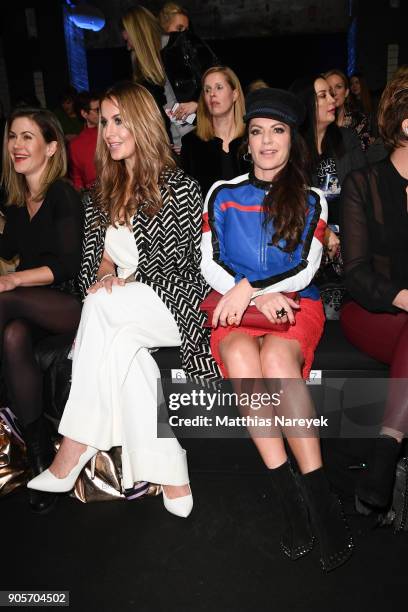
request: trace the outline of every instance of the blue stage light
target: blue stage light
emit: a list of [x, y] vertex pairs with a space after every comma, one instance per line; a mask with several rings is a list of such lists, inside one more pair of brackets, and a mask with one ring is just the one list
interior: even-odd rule
[[87, 3], [83, 3], [76, 5], [69, 3], [69, 18], [77, 28], [95, 31], [100, 31], [105, 25], [105, 18], [102, 12], [95, 7]]

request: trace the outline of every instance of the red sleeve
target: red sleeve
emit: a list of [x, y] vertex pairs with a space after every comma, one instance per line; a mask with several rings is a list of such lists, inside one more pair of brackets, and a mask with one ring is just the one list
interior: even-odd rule
[[69, 161], [69, 175], [74, 185], [75, 189], [79, 190], [85, 187], [82, 176], [75, 149], [75, 139], [69, 143], [68, 151]]

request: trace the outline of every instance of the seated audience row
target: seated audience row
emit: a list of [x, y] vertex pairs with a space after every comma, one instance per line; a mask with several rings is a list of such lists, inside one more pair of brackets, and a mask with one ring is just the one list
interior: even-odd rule
[[[393, 376], [406, 377], [406, 344], [396, 341], [407, 329], [406, 218], [408, 103], [404, 78], [390, 85], [382, 98], [380, 129], [385, 142], [393, 148], [392, 156], [372, 169], [354, 170], [366, 164], [357, 136], [336, 124], [335, 103], [326, 80], [321, 77], [295, 82], [290, 92], [263, 87], [248, 95], [246, 111], [238, 79], [230, 69], [217, 66], [205, 72], [198, 110], [197, 132], [184, 137], [192, 153], [183, 144], [182, 159], [186, 168], [203, 142], [202, 160], [216, 159], [209, 176], [198, 177], [207, 196], [201, 237], [202, 200], [198, 183], [177, 168], [160, 110], [149, 92], [139, 84], [124, 83], [112, 88], [102, 97], [96, 160], [98, 181], [85, 200], [86, 212], [81, 265], [82, 208], [75, 191], [64, 181], [66, 162], [62, 131], [51, 113], [34, 109], [15, 111], [6, 125], [4, 177], [10, 205], [5, 231], [0, 240], [1, 257], [21, 256], [18, 271], [0, 279], [0, 312], [5, 379], [16, 414], [24, 427], [34, 479], [29, 483], [32, 509], [42, 512], [53, 507], [58, 492], [70, 490], [84, 465], [99, 450], [121, 445], [125, 488], [140, 480], [161, 483], [165, 508], [179, 516], [188, 516], [193, 506], [185, 452], [174, 437], [156, 439], [157, 381], [161, 374], [148, 349], [158, 346], [180, 346], [183, 366], [188, 375], [214, 379], [221, 376], [257, 379], [262, 389], [268, 389], [267, 378], [284, 378], [298, 401], [284, 403], [281, 409], [292, 416], [313, 416], [313, 407], [302, 379], [307, 377], [323, 327], [324, 316], [318, 290], [311, 284], [320, 264], [324, 242], [329, 253], [338, 248], [338, 237], [326, 228], [327, 221], [347, 227], [343, 244], [350, 293], [363, 307], [348, 303], [344, 308], [343, 326], [350, 331], [354, 320], [364, 320], [368, 330], [380, 316], [389, 341], [379, 358], [392, 364]], [[293, 560], [307, 553], [318, 536], [323, 570], [329, 571], [348, 560], [354, 545], [337, 498], [331, 493], [323, 471], [318, 438], [282, 431], [274, 437], [259, 438], [253, 431], [254, 442], [271, 473], [273, 485], [283, 507], [287, 528], [281, 542], [284, 552]], [[75, 332], [77, 325], [71, 392], [59, 429], [64, 438], [55, 460], [42, 413], [41, 377], [33, 355], [33, 343], [45, 333]], [[388, 501], [399, 444], [406, 430], [407, 411], [397, 391], [390, 390], [388, 418], [378, 445], [372, 471], [358, 489], [359, 503], [382, 506]], [[199, 308], [210, 287], [223, 294], [214, 312], [211, 338]], [[265, 326], [247, 327], [242, 317], [252, 301]], [[285, 433], [301, 474], [301, 488], [288, 462], [282, 437]], [[385, 288], [373, 309], [382, 313], [370, 316], [370, 297], [360, 298], [365, 289], [376, 291]], [[387, 185], [396, 202], [390, 211], [382, 199]], [[341, 215], [338, 202], [326, 202], [325, 195], [338, 194], [343, 183]], [[83, 310], [72, 286], [78, 271]], [[242, 157], [232, 155], [234, 139], [238, 139]], [[215, 139], [218, 158], [204, 147]], [[243, 171], [242, 160], [251, 165], [249, 173], [235, 176]], [[28, 386], [17, 387], [23, 370]]]

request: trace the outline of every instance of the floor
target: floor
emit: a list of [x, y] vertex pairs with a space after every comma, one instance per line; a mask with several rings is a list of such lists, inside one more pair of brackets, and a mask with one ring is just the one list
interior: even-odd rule
[[355, 554], [348, 564], [327, 575], [320, 571], [317, 547], [303, 559], [293, 562], [284, 557], [279, 548], [280, 516], [274, 502], [268, 477], [249, 441], [186, 442], [190, 452], [191, 476], [195, 504], [193, 512], [187, 520], [172, 516], [163, 509], [161, 497], [138, 500], [84, 504], [63, 495], [55, 511], [46, 516], [36, 516], [28, 509], [24, 490], [1, 500], [1, 589], [70, 590], [70, 610], [171, 612], [194, 611], [234, 612], [337, 611], [357, 612], [400, 609], [407, 579], [408, 533], [395, 535], [390, 528], [374, 528], [374, 520], [353, 515], [350, 519], [356, 543]]

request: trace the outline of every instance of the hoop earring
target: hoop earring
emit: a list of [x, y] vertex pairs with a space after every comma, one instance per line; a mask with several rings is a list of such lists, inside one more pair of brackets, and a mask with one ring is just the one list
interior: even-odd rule
[[244, 161], [245, 161], [249, 163], [253, 163], [253, 160], [251, 155], [249, 151], [247, 151], [243, 156]]

